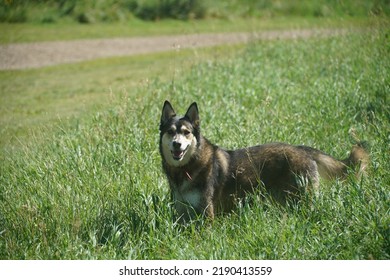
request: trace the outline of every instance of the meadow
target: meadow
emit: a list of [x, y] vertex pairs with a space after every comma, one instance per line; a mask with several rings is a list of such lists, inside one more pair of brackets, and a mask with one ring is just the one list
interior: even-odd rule
[[[194, 63], [188, 61], [188, 54], [160, 54], [139, 58], [119, 58], [32, 70], [1, 72], [2, 91], [13, 90], [15, 96], [8, 95], [1, 101], [21, 110], [25, 104], [36, 103], [37, 112], [27, 112], [33, 131], [25, 132], [26, 121], [19, 116], [24, 129], [18, 142], [14, 136], [17, 124], [9, 120], [3, 122], [2, 129], [10, 135], [2, 137], [0, 176], [0, 259], [390, 259], [389, 177], [390, 163], [389, 143], [390, 127], [390, 107], [388, 99], [390, 87], [389, 25], [379, 25], [366, 32], [353, 32], [339, 37], [290, 40], [261, 41], [224, 50], [212, 48], [202, 51], [205, 55]], [[265, 197], [253, 196], [251, 205], [244, 204], [229, 215], [217, 217], [213, 223], [202, 220], [181, 227], [174, 222], [167, 182], [162, 171], [158, 149], [159, 123], [162, 106], [165, 99], [170, 100], [178, 112], [184, 113], [190, 103], [196, 101], [199, 107], [203, 134], [214, 143], [230, 149], [274, 141], [311, 145], [339, 158], [345, 158], [356, 139], [365, 140], [370, 144], [371, 164], [367, 176], [358, 181], [351, 176], [345, 181], [323, 182], [318, 196], [303, 197], [300, 203], [283, 208]], [[75, 105], [81, 111], [88, 110], [79, 118], [56, 120], [38, 112], [65, 110], [73, 114]], [[30, 101], [17, 96], [25, 90], [35, 96]], [[101, 98], [105, 101], [96, 106], [82, 105]], [[155, 65], [160, 58], [166, 59], [159, 66], [168, 65], [169, 71]], [[76, 98], [82, 92], [89, 92], [82, 101]], [[68, 94], [69, 108], [60, 99]], [[54, 102], [42, 106], [46, 96]], [[62, 77], [60, 83], [51, 84], [55, 77]], [[35, 121], [45, 126], [34, 126], [34, 114], [39, 117]], [[47, 88], [46, 92], [34, 95], [41, 88]], [[7, 106], [2, 105], [4, 121]], [[15, 81], [28, 79], [19, 86]], [[97, 94], [109, 91], [109, 95]]]
[[160, 22], [147, 22], [137, 19], [133, 19], [126, 22], [100, 23], [85, 25], [72, 22], [66, 22], [50, 24], [3, 23], [0, 22], [0, 44], [66, 40], [111, 38], [124, 37], [134, 37], [183, 34], [204, 33], [237, 32], [255, 32], [269, 30], [301, 29], [306, 28], [363, 28], [376, 23], [377, 17], [348, 17], [350, 16], [331, 18], [327, 17], [323, 18], [299, 17], [286, 16], [285, 17], [257, 19], [253, 18], [245, 18], [223, 19], [213, 18], [201, 20], [183, 21], [172, 20], [168, 19]]

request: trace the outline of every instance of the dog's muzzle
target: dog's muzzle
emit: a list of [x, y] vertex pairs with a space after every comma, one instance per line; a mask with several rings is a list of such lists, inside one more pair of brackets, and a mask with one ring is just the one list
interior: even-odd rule
[[178, 161], [182, 159], [184, 156], [188, 148], [188, 145], [187, 148], [183, 150], [179, 149], [177, 149], [171, 150], [172, 156], [174, 160], [178, 160]]

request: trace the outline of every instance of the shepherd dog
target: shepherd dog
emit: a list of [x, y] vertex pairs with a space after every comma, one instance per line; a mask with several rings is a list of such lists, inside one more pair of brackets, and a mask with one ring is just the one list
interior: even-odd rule
[[299, 198], [303, 191], [318, 189], [320, 177], [326, 179], [345, 178], [351, 169], [359, 176], [365, 171], [370, 157], [363, 142], [353, 146], [349, 156], [343, 160], [338, 160], [317, 149], [301, 145], [292, 145], [284, 143], [270, 143], [234, 150], [223, 149], [213, 144], [201, 134], [198, 106], [195, 102], [191, 104], [184, 116], [177, 116], [169, 101], [165, 101], [161, 114], [159, 148], [162, 160], [162, 167], [168, 180], [171, 193], [172, 203], [179, 223], [186, 222], [203, 216], [212, 219], [219, 214], [231, 212], [236, 206], [239, 201], [261, 189], [265, 190], [277, 201], [283, 203], [288, 197]]

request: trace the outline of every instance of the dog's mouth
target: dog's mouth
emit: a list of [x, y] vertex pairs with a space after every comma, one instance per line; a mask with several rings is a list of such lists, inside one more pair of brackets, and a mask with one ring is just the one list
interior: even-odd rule
[[188, 148], [188, 147], [184, 150], [175, 150], [171, 151], [173, 159], [175, 160], [179, 160], [178, 161], [182, 159], [184, 156]]

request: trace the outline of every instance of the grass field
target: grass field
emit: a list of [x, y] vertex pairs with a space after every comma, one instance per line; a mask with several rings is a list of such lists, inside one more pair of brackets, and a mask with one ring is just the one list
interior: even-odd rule
[[[130, 58], [102, 60], [64, 67], [60, 66], [28, 71], [1, 72], [2, 91], [29, 92], [45, 88], [47, 92], [36, 94], [36, 98], [59, 100], [48, 104], [51, 112], [77, 106], [90, 112], [78, 121], [59, 121], [47, 131], [37, 125], [33, 135], [14, 148], [12, 143], [2, 147], [0, 181], [0, 259], [390, 259], [389, 177], [390, 163], [389, 143], [390, 127], [390, 106], [388, 101], [390, 80], [389, 28], [381, 27], [362, 34], [352, 34], [337, 38], [257, 42], [245, 47], [232, 48], [228, 57], [221, 59], [210, 49], [207, 58], [181, 68], [172, 62], [172, 54], [158, 54], [159, 59], [166, 59], [166, 64], [173, 63], [171, 72], [157, 69], [152, 56], [134, 61]], [[198, 102], [204, 135], [215, 143], [227, 148], [235, 148], [272, 141], [280, 141], [313, 146], [340, 158], [345, 157], [355, 137], [369, 141], [371, 148], [371, 164], [368, 177], [358, 181], [350, 178], [344, 182], [323, 182], [319, 197], [306, 197], [297, 205], [285, 208], [255, 197], [253, 206], [243, 205], [233, 214], [217, 218], [213, 224], [202, 221], [181, 228], [173, 222], [167, 183], [162, 173], [158, 148], [158, 124], [164, 99], [169, 99], [182, 114], [193, 100]], [[78, 95], [86, 91], [85, 101], [99, 99], [99, 92], [111, 90], [114, 97], [101, 108], [81, 107]], [[8, 95], [1, 101], [23, 107], [23, 103], [35, 102], [38, 111], [43, 101], [21, 99]], [[67, 94], [75, 96], [68, 105], [62, 103], [60, 98]], [[141, 64], [134, 68], [136, 79], [128, 81], [133, 72], [127, 69], [137, 61]], [[145, 82], [139, 68], [148, 69], [151, 79]], [[26, 81], [19, 89], [15, 77]], [[62, 77], [63, 81], [50, 84], [55, 77]], [[112, 73], [107, 81], [102, 78], [106, 72]], [[34, 122], [33, 111], [25, 117]], [[82, 77], [75, 68], [84, 70]], [[152, 78], [165, 73], [161, 79]], [[42, 117], [49, 123], [53, 119]]]
[[90, 118], [93, 113], [111, 107], [120, 97], [137, 90], [138, 87], [149, 83], [153, 80], [166, 81], [178, 79], [181, 75], [193, 65], [202, 61], [217, 59], [222, 60], [244, 46], [223, 47], [209, 48], [194, 50], [184, 50], [131, 57], [117, 57], [72, 64], [68, 64], [37, 69], [18, 71], [0, 71], [0, 126], [1, 130], [0, 141], [0, 154], [4, 149], [13, 148], [23, 145], [29, 137], [35, 137], [37, 128], [42, 136], [42, 126], [49, 130], [54, 126], [71, 122], [75, 120], [79, 121], [82, 117]]
[[157, 23], [151, 22], [145, 22], [140, 20], [134, 19], [127, 22], [120, 22], [108, 24], [104, 23], [98, 23], [91, 25], [85, 25], [69, 22], [54, 24], [18, 24], [0, 23], [0, 44], [43, 41], [108, 38], [123, 37], [147, 36], [200, 33], [235, 32], [254, 32], [264, 30], [310, 28], [364, 27], [368, 25], [373, 24], [377, 21], [377, 17], [347, 17], [329, 18], [291, 17], [279, 17], [275, 19], [238, 18], [230, 19], [212, 19], [187, 21], [165, 20]]

